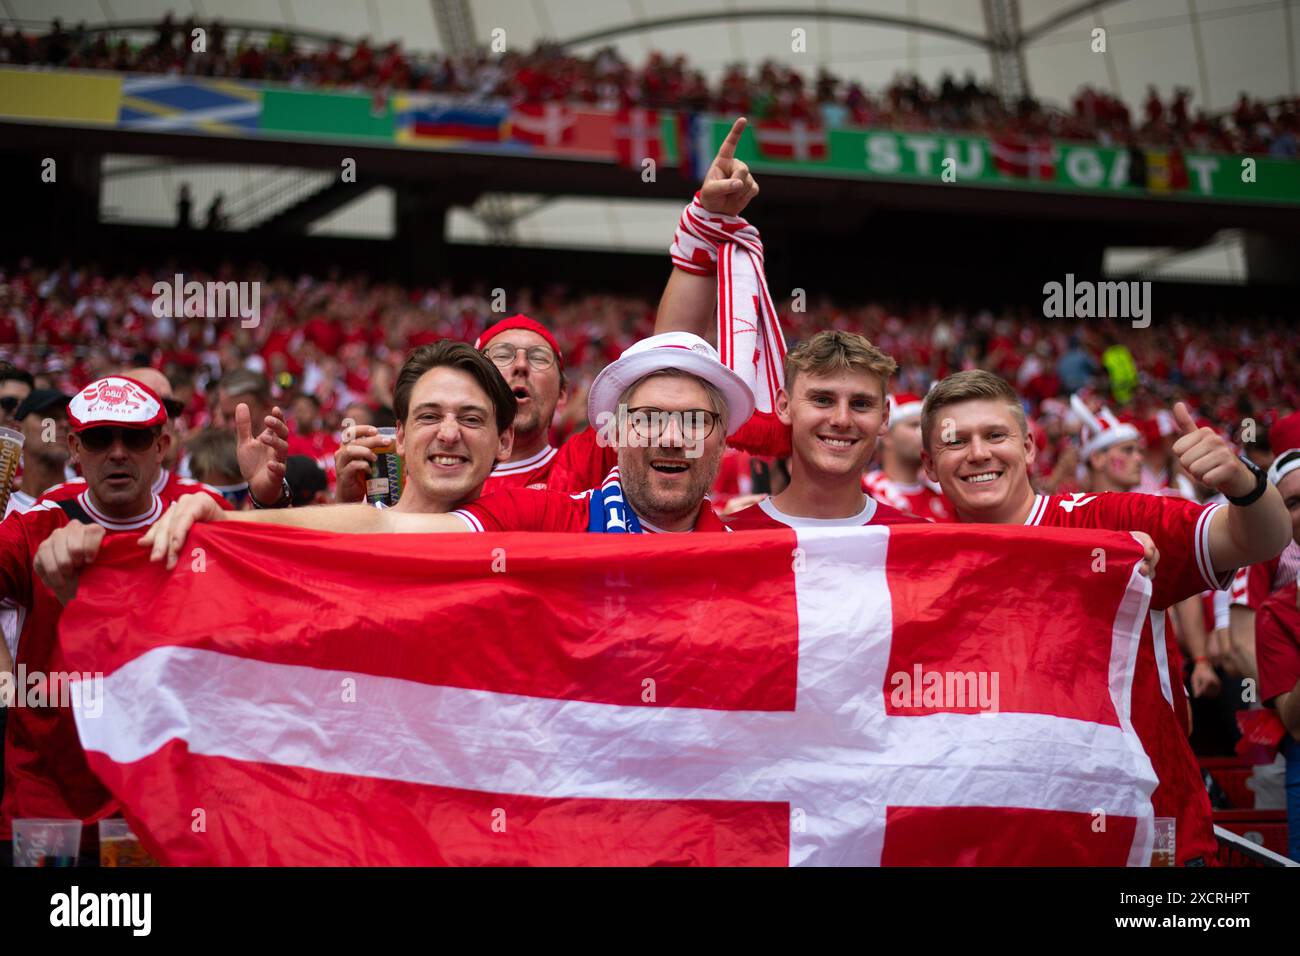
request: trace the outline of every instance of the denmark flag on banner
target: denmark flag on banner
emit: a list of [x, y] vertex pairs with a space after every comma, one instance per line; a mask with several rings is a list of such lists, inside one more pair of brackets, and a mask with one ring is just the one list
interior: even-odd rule
[[755, 127], [755, 135], [760, 155], [765, 158], [780, 159], [791, 159], [797, 161], [824, 161], [827, 157], [826, 131], [819, 127], [815, 127], [802, 120], [796, 120], [789, 123], [773, 121], [759, 121]]
[[[166, 864], [693, 864], [1146, 865], [1153, 849], [1152, 768], [1132, 729], [1132, 705], [1167, 706], [1154, 687], [1135, 691], [1133, 666], [1151, 587], [1133, 569], [1141, 551], [1128, 535], [1012, 527], [893, 526], [675, 536], [540, 535], [346, 536], [251, 525], [197, 526], [174, 573], [164, 572], [130, 540], [109, 540], [62, 617], [61, 644], [71, 670], [104, 672], [101, 716], [75, 715], [88, 758], [152, 853]], [[1108, 553], [1104, 573], [1093, 571], [1098, 546]]]
[[512, 138], [517, 141], [538, 145], [558, 146], [570, 143], [574, 137], [576, 119], [572, 111], [560, 103], [549, 102], [538, 104], [521, 104], [513, 108], [509, 117]]
[[1047, 181], [1055, 180], [1056, 171], [1057, 150], [1049, 137], [1029, 137], [1015, 133], [1002, 135], [992, 140], [991, 147], [995, 167], [1003, 176]]
[[657, 111], [638, 108], [623, 108], [617, 114], [614, 127], [616, 152], [621, 165], [631, 168], [639, 168], [645, 159], [652, 159], [657, 165], [662, 159], [662, 146], [660, 128], [660, 117]]

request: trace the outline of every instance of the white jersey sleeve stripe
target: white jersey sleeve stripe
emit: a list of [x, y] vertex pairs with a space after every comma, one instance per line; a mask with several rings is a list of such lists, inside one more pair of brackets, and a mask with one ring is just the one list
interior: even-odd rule
[[467, 531], [474, 533], [484, 533], [485, 530], [480, 521], [473, 514], [463, 510], [457, 510], [450, 513], [461, 519], [467, 526]]

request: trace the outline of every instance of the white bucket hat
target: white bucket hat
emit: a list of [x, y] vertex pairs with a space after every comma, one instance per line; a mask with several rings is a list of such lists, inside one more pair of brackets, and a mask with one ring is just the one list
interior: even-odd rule
[[727, 407], [727, 436], [732, 435], [750, 419], [755, 407], [753, 393], [740, 376], [722, 364], [715, 349], [701, 337], [688, 332], [666, 332], [643, 339], [626, 349], [621, 356], [598, 374], [588, 393], [588, 419], [594, 425], [602, 420], [602, 412], [608, 417], [616, 414], [620, 397], [627, 388], [652, 373], [669, 369], [678, 369], [702, 379], [718, 389]]

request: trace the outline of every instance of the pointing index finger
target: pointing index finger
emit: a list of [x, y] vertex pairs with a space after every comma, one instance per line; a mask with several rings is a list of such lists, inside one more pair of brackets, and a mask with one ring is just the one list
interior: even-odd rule
[[736, 119], [733, 125], [718, 152], [717, 157], [721, 159], [729, 159], [734, 158], [736, 148], [747, 123], [747, 119], [743, 116]]

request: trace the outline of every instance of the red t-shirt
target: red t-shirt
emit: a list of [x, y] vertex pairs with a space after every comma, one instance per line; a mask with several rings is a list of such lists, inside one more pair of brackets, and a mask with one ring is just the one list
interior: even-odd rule
[[[223, 510], [233, 510], [232, 505], [215, 488], [193, 479], [181, 477], [163, 468], [153, 482], [153, 492], [161, 501], [163, 508], [168, 507], [185, 495], [202, 492], [213, 498]], [[88, 500], [86, 479], [80, 477], [52, 486], [39, 498], [38, 502], [55, 502], [78, 499], [86, 511], [99, 523], [104, 524], [100, 514]]]
[[1260, 699], [1267, 704], [1279, 695], [1294, 691], [1300, 678], [1300, 609], [1297, 605], [1297, 586], [1294, 582], [1273, 593], [1259, 608], [1255, 624]]
[[548, 487], [548, 479], [551, 473], [553, 464], [558, 454], [558, 450], [548, 444], [542, 451], [523, 460], [498, 464], [489, 475], [480, 494], [484, 496], [512, 488], [524, 488], [543, 489]]
[[771, 495], [725, 519], [730, 530], [767, 530], [784, 528], [847, 527], [912, 523], [926, 523], [923, 519], [902, 512], [866, 494], [863, 508], [855, 515], [844, 518], [815, 518], [786, 515], [777, 509]]
[[1163, 611], [1178, 602], [1209, 589], [1225, 589], [1232, 578], [1231, 572], [1215, 576], [1209, 554], [1209, 521], [1221, 504], [1201, 505], [1181, 498], [1132, 493], [1071, 493], [1036, 497], [1026, 522], [1027, 526], [1082, 528], [1127, 532], [1140, 531], [1150, 535], [1160, 553], [1150, 606], [1135, 667], [1135, 683], [1145, 687], [1149, 675], [1137, 672], [1153, 666], [1170, 708], [1133, 708], [1133, 725], [1160, 781], [1151, 798], [1156, 815], [1177, 819], [1175, 850], [1179, 864], [1195, 856], [1211, 860], [1217, 852], [1209, 800], [1187, 738], [1187, 704], [1181, 677], [1180, 655], [1170, 629], [1166, 629]]
[[904, 513], [938, 522], [956, 522], [956, 515], [947, 499], [923, 482], [912, 485], [904, 484], [888, 478], [883, 470], [877, 469], [864, 474], [862, 484], [863, 490], [878, 500]]
[[[479, 499], [463, 508], [453, 512], [465, 522], [468, 532], [504, 532], [508, 531], [581, 533], [589, 531], [591, 491], [575, 494], [526, 488], [522, 489], [506, 489]], [[690, 530], [700, 532], [716, 532], [728, 530], [705, 500], [701, 505], [695, 526]], [[665, 533], [661, 530], [640, 518], [641, 529], [647, 533]]]
[[617, 449], [611, 445], [602, 446], [598, 440], [599, 433], [597, 429], [590, 427], [569, 437], [559, 448], [552, 462], [546, 485], [547, 490], [574, 493], [580, 493], [590, 489], [600, 487], [605, 478], [617, 464]]
[[[111, 796], [89, 769], [78, 736], [70, 707], [22, 705], [9, 708], [5, 740], [5, 788], [0, 814], [0, 839], [11, 839], [11, 821], [16, 818], [79, 818], [89, 822], [110, 814], [116, 806]], [[19, 633], [15, 666], [17, 693], [27, 693], [31, 677], [65, 671], [57, 643], [57, 628], [63, 607], [33, 571], [33, 560], [40, 543], [55, 530], [70, 523], [67, 514], [56, 503], [42, 499], [28, 512], [12, 514], [0, 524], [0, 596], [12, 599], [19, 609]], [[89, 506], [84, 491], [78, 503], [112, 534], [139, 534], [162, 514], [165, 504], [155, 495], [147, 512], [133, 519], [117, 520], [104, 517]]]
[[1214, 575], [1210, 561], [1208, 536], [1210, 519], [1221, 504], [1201, 505], [1184, 499], [1136, 493], [1076, 493], [1049, 496], [1037, 495], [1026, 524], [1032, 526], [1079, 528], [1118, 531], [1141, 531], [1151, 536], [1160, 553], [1150, 606], [1154, 610], [1161, 610], [1207, 589], [1218, 590], [1227, 588], [1233, 574]]
[[1270, 560], [1238, 569], [1233, 578], [1231, 588], [1231, 602], [1257, 611], [1273, 592], [1297, 581], [1297, 574], [1300, 569], [1300, 547], [1292, 540], [1280, 555]]

